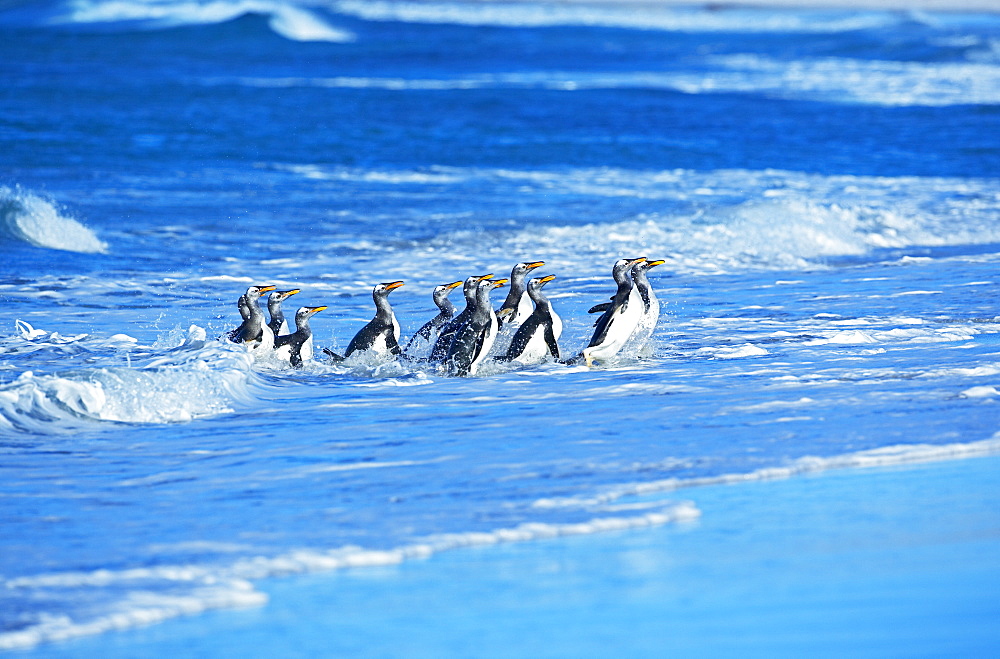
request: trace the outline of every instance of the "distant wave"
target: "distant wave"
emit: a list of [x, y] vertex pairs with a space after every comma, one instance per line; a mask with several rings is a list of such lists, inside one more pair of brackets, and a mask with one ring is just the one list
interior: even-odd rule
[[990, 244], [1000, 242], [1000, 229], [991, 210], [1000, 200], [1000, 181], [992, 179], [961, 179], [922, 177], [824, 176], [779, 170], [649, 171], [610, 168], [535, 170], [436, 167], [418, 171], [396, 171], [349, 168], [324, 168], [314, 165], [278, 165], [305, 178], [373, 187], [416, 187], [425, 195], [447, 195], [450, 188], [473, 185], [501, 199], [516, 195], [524, 206], [546, 208], [562, 197], [572, 204], [582, 199], [614, 209], [619, 199], [637, 198], [662, 203], [663, 210], [606, 222], [575, 223], [554, 221], [492, 233], [494, 240], [485, 245], [476, 229], [445, 231], [423, 244], [405, 245], [406, 259], [383, 249], [395, 272], [404, 260], [409, 268], [400, 274], [418, 281], [446, 254], [476, 253], [502, 263], [509, 253], [546, 253], [555, 267], [563, 259], [577, 268], [612, 261], [618, 254], [640, 252], [666, 259], [671, 269], [683, 272], [730, 272], [748, 269], [789, 269], [820, 266], [831, 257], [861, 257], [886, 249]]
[[105, 253], [108, 245], [99, 239], [93, 231], [75, 219], [62, 215], [52, 203], [30, 193], [0, 186], [0, 232], [11, 238], [21, 240], [38, 247], [85, 253]]
[[135, 24], [153, 28], [222, 23], [250, 14], [268, 15], [270, 28], [279, 35], [293, 41], [349, 42], [354, 40], [353, 33], [332, 26], [308, 6], [276, 0], [210, 0], [206, 2], [161, 0], [129, 1], [123, 0], [77, 0], [51, 21], [55, 23], [70, 23]]
[[834, 103], [903, 106], [1000, 105], [1000, 66], [991, 62], [963, 62], [937, 63], [831, 58], [786, 61], [757, 55], [734, 55], [705, 59], [706, 71], [588, 72], [552, 71], [470, 75], [452, 78], [359, 77], [355, 76], [212, 79], [201, 79], [202, 84], [239, 84], [250, 87], [269, 88], [313, 87], [399, 91], [442, 91], [502, 88], [535, 88], [569, 92], [599, 89], [664, 89], [693, 94], [743, 93], [795, 100], [816, 100]]
[[604, 3], [540, 2], [424, 2], [381, 0], [340, 0], [332, 5], [333, 10], [371, 21], [398, 21], [403, 22], [520, 27], [584, 26], [696, 32], [718, 31], [729, 32], [836, 32], [880, 27], [899, 23], [901, 18], [897, 13], [882, 11], [775, 11], [741, 8], [712, 9], [705, 6], [665, 6]]

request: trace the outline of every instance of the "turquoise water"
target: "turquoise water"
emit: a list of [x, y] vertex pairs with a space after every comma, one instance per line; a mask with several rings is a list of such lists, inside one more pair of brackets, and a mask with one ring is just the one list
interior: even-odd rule
[[682, 493], [693, 498], [704, 513], [699, 520], [676, 526], [460, 550], [396, 566], [347, 570], [333, 574], [261, 582], [271, 601], [267, 608], [213, 613], [120, 634], [105, 641], [82, 640], [36, 653], [40, 656], [192, 656], [523, 656], [558, 657], [623, 655], [634, 656], [990, 656], [996, 651], [1000, 605], [1000, 521], [996, 457], [905, 467], [833, 472], [793, 479], [699, 488]]
[[[493, 644], [468, 654], [596, 654], [602, 638], [650, 655], [661, 645], [724, 654], [741, 638], [793, 654], [816, 637], [832, 655], [881, 650], [882, 619], [930, 635], [958, 629], [969, 653], [996, 644], [996, 630], [976, 622], [995, 612], [983, 592], [994, 560], [962, 539], [987, 527], [918, 504], [925, 472], [952, 510], [980, 510], [1000, 446], [1000, 295], [1000, 19], [993, 14], [456, 2], [4, 2], [0, 11], [0, 403], [0, 649], [55, 654], [162, 654], [185, 638], [185, 654], [288, 654], [344, 639], [338, 654], [463, 654], [459, 642], [489, 629]], [[665, 261], [650, 276], [663, 306], [652, 340], [597, 368], [550, 362], [527, 367], [491, 363], [476, 377], [450, 377], [414, 361], [342, 364], [315, 359], [298, 369], [224, 340], [239, 321], [236, 300], [252, 283], [301, 290], [290, 306], [328, 306], [311, 322], [317, 346], [341, 351], [373, 314], [372, 286], [404, 279], [391, 298], [404, 341], [433, 314], [433, 286], [542, 259], [552, 304], [563, 319], [562, 353], [577, 355], [594, 331], [588, 308], [612, 295], [611, 264], [636, 255]], [[871, 516], [857, 497], [894, 479], [877, 504]], [[898, 636], [884, 643], [919, 654], [920, 636]]]

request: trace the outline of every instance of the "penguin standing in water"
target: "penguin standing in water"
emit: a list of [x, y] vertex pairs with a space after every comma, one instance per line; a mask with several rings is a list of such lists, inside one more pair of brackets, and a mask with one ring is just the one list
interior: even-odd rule
[[313, 352], [313, 344], [312, 333], [308, 320], [315, 314], [327, 308], [325, 305], [316, 307], [301, 307], [297, 310], [294, 320], [296, 327], [296, 332], [280, 335], [275, 338], [275, 354], [282, 359], [287, 359], [292, 367], [301, 368], [304, 361], [312, 360]]
[[498, 323], [489, 297], [491, 290], [503, 286], [507, 279], [493, 280], [483, 279], [477, 283], [475, 305], [468, 320], [455, 335], [444, 362], [447, 372], [452, 375], [464, 376], [476, 374], [481, 363], [489, 352], [496, 338]]
[[513, 268], [509, 279], [510, 288], [503, 304], [496, 312], [499, 325], [503, 327], [509, 324], [520, 326], [531, 314], [533, 310], [531, 299], [525, 295], [526, 291], [525, 281], [528, 274], [534, 269], [544, 265], [544, 261], [517, 263]]
[[403, 280], [379, 284], [373, 288], [373, 298], [376, 308], [376, 314], [373, 319], [362, 328], [352, 339], [342, 357], [326, 349], [323, 350], [336, 361], [342, 361], [357, 352], [364, 352], [373, 354], [384, 359], [394, 358], [402, 353], [398, 343], [400, 328], [387, 297], [390, 292], [404, 285]]
[[662, 260], [641, 261], [632, 266], [631, 273], [633, 284], [639, 295], [643, 305], [643, 314], [629, 342], [630, 346], [637, 354], [645, 348], [654, 331], [659, 318], [660, 304], [647, 277], [648, 271], [654, 267], [661, 265], [666, 262]]
[[494, 354], [501, 356], [505, 354], [513, 336], [517, 329], [531, 314], [533, 310], [532, 301], [526, 293], [526, 278], [531, 271], [544, 265], [544, 261], [518, 263], [512, 269], [509, 281], [509, 290], [504, 302], [496, 312], [499, 328], [499, 333], [493, 348]]
[[272, 285], [266, 286], [250, 286], [237, 304], [243, 316], [243, 309], [246, 309], [247, 314], [240, 326], [229, 333], [229, 339], [236, 343], [243, 343], [252, 349], [259, 349], [270, 350], [274, 343], [274, 336], [265, 323], [263, 312], [260, 307], [258, 299], [265, 293], [276, 288]]
[[595, 361], [605, 361], [614, 357], [630, 338], [638, 325], [645, 312], [641, 297], [629, 277], [629, 269], [637, 263], [644, 261], [645, 256], [634, 259], [620, 259], [614, 263], [612, 274], [617, 286], [617, 290], [610, 303], [595, 325], [595, 330], [589, 345], [580, 353], [588, 367], [593, 365]]
[[442, 328], [432, 348], [429, 358], [430, 362], [441, 362], [445, 360], [452, 342], [456, 334], [468, 320], [476, 306], [477, 284], [483, 280], [490, 280], [494, 274], [490, 273], [485, 275], [468, 277], [463, 284], [463, 292], [466, 303], [465, 308]]
[[298, 288], [287, 291], [272, 291], [268, 297], [267, 306], [270, 317], [269, 327], [275, 337], [290, 333], [288, 324], [283, 313], [281, 303], [289, 297], [300, 292]]
[[500, 357], [501, 361], [517, 362], [526, 365], [540, 363], [550, 354], [557, 362], [560, 358], [558, 341], [562, 331], [562, 321], [552, 308], [542, 289], [547, 283], [555, 279], [555, 274], [544, 277], [531, 279], [527, 286], [527, 294], [534, 303], [534, 310], [516, 331], [504, 356]]
[[454, 317], [455, 307], [447, 296], [457, 287], [463, 284], [462, 280], [453, 283], [438, 285], [433, 290], [432, 296], [435, 304], [439, 310], [438, 314], [426, 323], [411, 337], [404, 351], [407, 356], [412, 359], [425, 359], [429, 357], [430, 352], [442, 329]]

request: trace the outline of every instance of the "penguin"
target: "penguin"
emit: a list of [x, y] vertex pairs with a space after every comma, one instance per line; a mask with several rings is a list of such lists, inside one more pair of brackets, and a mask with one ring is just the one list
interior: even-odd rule
[[506, 279], [492, 280], [482, 279], [477, 284], [475, 304], [468, 320], [455, 335], [444, 362], [445, 368], [448, 374], [462, 376], [475, 375], [481, 363], [489, 352], [496, 337], [498, 324], [489, 296], [491, 290], [503, 286], [507, 281]]
[[442, 284], [435, 287], [432, 294], [433, 300], [440, 312], [426, 323], [410, 338], [404, 351], [406, 355], [412, 359], [426, 359], [442, 329], [454, 317], [455, 307], [447, 296], [457, 287], [463, 284], [462, 280], [446, 284]]
[[296, 312], [294, 320], [296, 327], [296, 332], [280, 335], [275, 338], [275, 354], [283, 360], [287, 359], [292, 367], [301, 369], [303, 362], [312, 359], [313, 353], [313, 344], [312, 333], [308, 320], [315, 314], [328, 308], [325, 305], [315, 307], [300, 307]]
[[336, 361], [343, 361], [356, 352], [370, 352], [384, 358], [395, 357], [402, 353], [398, 343], [400, 332], [399, 324], [389, 303], [387, 297], [390, 292], [404, 285], [404, 281], [395, 281], [376, 285], [373, 290], [373, 298], [376, 308], [376, 315], [352, 339], [342, 357], [326, 349], [323, 350]]
[[518, 263], [512, 268], [509, 284], [510, 288], [503, 304], [496, 312], [498, 321], [499, 331], [492, 350], [493, 354], [501, 357], [505, 354], [518, 327], [531, 315], [533, 308], [531, 299], [525, 294], [526, 288], [525, 282], [528, 274], [533, 270], [544, 265], [544, 261]]
[[510, 287], [504, 303], [496, 313], [499, 325], [503, 327], [509, 324], [517, 326], [524, 322], [533, 311], [532, 302], [525, 294], [526, 290], [525, 281], [528, 274], [532, 270], [544, 265], [544, 261], [517, 263], [513, 268], [509, 279]]
[[441, 362], [445, 360], [455, 335], [467, 321], [476, 305], [476, 297], [477, 285], [480, 281], [492, 279], [493, 273], [484, 275], [468, 277], [463, 284], [463, 292], [466, 303], [465, 308], [442, 328], [433, 345], [429, 358], [430, 362]]
[[614, 263], [612, 273], [617, 286], [617, 290], [610, 304], [595, 324], [595, 331], [587, 347], [582, 351], [581, 355], [588, 366], [593, 366], [595, 361], [605, 361], [615, 356], [632, 335], [645, 311], [639, 294], [629, 277], [628, 271], [636, 263], [644, 261], [645, 256], [634, 259], [620, 259]]
[[269, 296], [267, 302], [267, 306], [270, 317], [270, 321], [268, 326], [276, 338], [281, 335], [289, 334], [289, 327], [282, 310], [281, 303], [289, 297], [300, 292], [299, 288], [287, 291], [272, 291]]
[[542, 362], [549, 353], [557, 362], [560, 358], [558, 342], [562, 332], [562, 322], [541, 290], [547, 283], [555, 279], [555, 274], [540, 278], [532, 278], [527, 284], [527, 294], [535, 305], [532, 313], [517, 329], [504, 356], [500, 358], [501, 361], [516, 362], [527, 365]]
[[654, 267], [661, 265], [666, 262], [662, 260], [641, 261], [632, 266], [630, 271], [634, 287], [638, 292], [643, 305], [643, 314], [632, 336], [629, 340], [630, 347], [634, 349], [637, 353], [645, 348], [654, 331], [659, 318], [660, 304], [647, 277], [648, 271]]
[[250, 286], [238, 302], [238, 308], [246, 308], [247, 315], [239, 327], [229, 333], [229, 339], [236, 343], [244, 343], [252, 349], [260, 349], [269, 350], [273, 347], [274, 339], [273, 333], [269, 331], [265, 323], [263, 313], [259, 305], [258, 298], [266, 292], [276, 289], [274, 285], [260, 286]]

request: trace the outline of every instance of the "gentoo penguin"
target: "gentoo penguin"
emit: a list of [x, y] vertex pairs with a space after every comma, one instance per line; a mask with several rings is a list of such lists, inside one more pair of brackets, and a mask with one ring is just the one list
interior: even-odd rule
[[634, 259], [620, 259], [614, 263], [612, 273], [617, 286], [617, 290], [608, 307], [595, 324], [595, 330], [588, 346], [581, 352], [587, 366], [592, 366], [595, 361], [603, 361], [614, 357], [630, 338], [644, 313], [644, 308], [638, 292], [633, 285], [628, 272], [635, 263], [645, 261], [645, 256]]
[[550, 303], [542, 291], [544, 285], [555, 279], [555, 274], [540, 278], [532, 278], [527, 284], [527, 293], [535, 305], [532, 313], [519, 327], [511, 340], [509, 348], [500, 360], [518, 362], [524, 364], [533, 364], [543, 361], [548, 353], [556, 360], [560, 359], [558, 341], [562, 331], [562, 321], [552, 308]]
[[496, 337], [498, 324], [489, 296], [490, 291], [505, 284], [507, 279], [493, 280], [482, 279], [477, 285], [475, 304], [468, 320], [455, 335], [444, 362], [447, 372], [452, 375], [464, 376], [476, 374], [481, 363], [489, 352]]
[[438, 285], [433, 290], [432, 296], [439, 313], [421, 327], [410, 339], [404, 351], [407, 356], [413, 359], [426, 359], [430, 352], [443, 327], [452, 319], [455, 313], [455, 307], [447, 296], [457, 287], [463, 284], [462, 280], [450, 283]]
[[663, 264], [665, 260], [646, 260], [634, 264], [630, 270], [634, 287], [638, 292], [643, 305], [643, 314], [629, 342], [631, 346], [637, 353], [643, 350], [653, 333], [659, 318], [660, 305], [647, 277], [647, 272], [654, 267]]
[[238, 328], [229, 333], [229, 339], [234, 342], [247, 344], [249, 348], [269, 350], [273, 347], [273, 333], [269, 331], [265, 323], [263, 313], [259, 305], [258, 298], [266, 292], [274, 290], [275, 286], [270, 285], [266, 286], [250, 286], [238, 302], [238, 307], [245, 307], [247, 311], [247, 316]]
[[275, 353], [279, 358], [288, 360], [292, 367], [301, 368], [304, 361], [312, 359], [313, 353], [313, 344], [312, 333], [308, 320], [315, 314], [327, 308], [325, 305], [316, 307], [301, 307], [297, 310], [294, 320], [296, 327], [296, 332], [275, 336]]
[[526, 289], [525, 281], [528, 274], [532, 270], [544, 265], [544, 261], [518, 263], [514, 266], [509, 279], [510, 287], [504, 303], [496, 313], [500, 328], [510, 324], [518, 326], [526, 320], [531, 314], [533, 309], [531, 300], [525, 295]]
[[289, 327], [282, 310], [281, 303], [289, 297], [300, 292], [298, 288], [287, 291], [272, 291], [269, 296], [267, 302], [267, 306], [270, 317], [270, 321], [268, 325], [275, 337], [282, 335], [289, 334]]
[[356, 352], [370, 352], [381, 357], [385, 358], [398, 356], [401, 352], [398, 342], [400, 331], [399, 325], [387, 297], [390, 292], [404, 285], [404, 281], [396, 281], [376, 285], [373, 290], [373, 297], [376, 308], [376, 315], [352, 339], [342, 357], [325, 349], [323, 350], [336, 360], [346, 359]]
[[468, 277], [463, 284], [463, 292], [466, 304], [465, 308], [442, 328], [433, 345], [429, 358], [430, 362], [441, 362], [447, 357], [450, 346], [456, 334], [467, 321], [476, 305], [477, 286], [480, 281], [492, 279], [493, 273], [484, 275]]
[[496, 312], [499, 326], [499, 332], [492, 350], [493, 354], [501, 357], [505, 354], [518, 327], [531, 315], [533, 308], [531, 300], [525, 293], [526, 289], [526, 276], [534, 269], [544, 265], [543, 261], [517, 263], [512, 269], [510, 279], [510, 288], [503, 304]]

